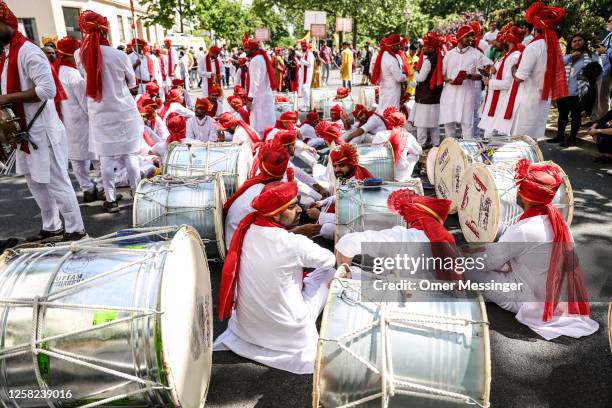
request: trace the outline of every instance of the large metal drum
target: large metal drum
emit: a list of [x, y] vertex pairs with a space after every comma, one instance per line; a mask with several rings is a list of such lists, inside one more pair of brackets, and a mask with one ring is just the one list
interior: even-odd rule
[[375, 178], [379, 178], [386, 181], [395, 181], [395, 167], [393, 149], [389, 142], [382, 144], [360, 144], [356, 145], [359, 157], [359, 164], [369, 170]]
[[[523, 211], [517, 203], [517, 188], [515, 180], [515, 162], [509, 162], [496, 165], [486, 165], [479, 163], [473, 164], [466, 172], [460, 187], [460, 204], [458, 212], [461, 228], [467, 242], [493, 242], [498, 240], [508, 227], [516, 223]], [[552, 202], [558, 207], [569, 226], [572, 222], [574, 202], [573, 191], [569, 179], [560, 167], [551, 162], [548, 162], [558, 167], [563, 179], [563, 181]]]
[[422, 195], [423, 190], [420, 178], [404, 182], [385, 182], [380, 185], [368, 185], [362, 181], [350, 180], [336, 186], [336, 204], [335, 208], [336, 222], [336, 241], [345, 234], [352, 232], [359, 232], [367, 230], [381, 230], [391, 228], [398, 225], [405, 225], [404, 219], [390, 210], [387, 205], [387, 198], [394, 191], [405, 188], [409, 188]]
[[[81, 406], [174, 407], [202, 408], [206, 399], [212, 364], [212, 300], [209, 270], [200, 238], [194, 228], [185, 227], [143, 231], [126, 238], [114, 234], [97, 239], [88, 239], [69, 245], [7, 251], [0, 259], [0, 317], [1, 337], [0, 360], [0, 400], [5, 407]], [[11, 390], [31, 390], [33, 395], [47, 389], [50, 400], [31, 398], [15, 400], [10, 397]]]
[[232, 143], [204, 142], [193, 141], [188, 143], [173, 143], [169, 145], [164, 158], [162, 173], [182, 177], [198, 177], [216, 174], [222, 175], [228, 199], [241, 186], [248, 177], [253, 161], [250, 143], [236, 144]]
[[289, 110], [296, 111], [298, 107], [298, 96], [297, 92], [274, 92], [275, 104], [280, 103], [288, 103], [282, 100], [286, 98], [293, 108]]
[[360, 94], [359, 103], [365, 106], [369, 110], [373, 109], [377, 106], [375, 94], [378, 87], [374, 86], [367, 86], [361, 87]]
[[133, 227], [158, 227], [178, 225], [189, 225], [195, 228], [205, 243], [205, 247], [208, 258], [225, 259], [225, 245], [223, 229], [222, 210], [225, 200], [225, 190], [221, 176], [207, 176], [197, 179], [189, 179], [163, 175], [148, 179], [143, 179], [138, 186], [134, 196], [133, 215]]
[[431, 291], [431, 301], [405, 301], [398, 295], [397, 302], [369, 302], [360, 297], [360, 280], [337, 278], [332, 282], [322, 320], [314, 376], [313, 407], [431, 407], [488, 406], [490, 387], [490, 353], [488, 323], [485, 306], [482, 297], [458, 300], [440, 292]]
[[335, 91], [330, 89], [320, 88], [311, 89], [310, 102], [310, 109], [322, 113], [325, 109], [326, 103], [334, 99], [335, 97]]
[[516, 136], [509, 140], [503, 141], [492, 141], [486, 144], [476, 140], [463, 140], [451, 138], [446, 138], [440, 145], [436, 157], [434, 171], [435, 189], [437, 197], [448, 199], [453, 202], [450, 213], [457, 212], [459, 189], [462, 177], [470, 164], [477, 162], [488, 164], [493, 164], [525, 158], [533, 162], [538, 162], [543, 160], [542, 154], [537, 144], [531, 138], [524, 136]]

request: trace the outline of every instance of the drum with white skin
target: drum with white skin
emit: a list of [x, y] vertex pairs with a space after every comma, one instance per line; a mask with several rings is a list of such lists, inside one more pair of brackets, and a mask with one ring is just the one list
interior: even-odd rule
[[393, 149], [389, 142], [382, 144], [359, 144], [355, 146], [359, 156], [359, 165], [368, 169], [375, 178], [379, 178], [386, 181], [395, 181], [395, 166]]
[[223, 176], [227, 199], [246, 181], [253, 163], [253, 156], [250, 143], [244, 143], [240, 144], [219, 142], [205, 142], [194, 141], [183, 143], [173, 143], [169, 145], [163, 161], [162, 173], [182, 177], [198, 177], [217, 174]]
[[225, 256], [225, 245], [222, 216], [224, 204], [226, 200], [222, 177], [218, 175], [199, 178], [182, 178], [165, 175], [161, 175], [150, 179], [143, 179], [138, 186], [134, 195], [133, 214], [133, 227], [160, 227], [178, 225], [190, 225], [196, 229], [203, 240], [208, 258], [223, 260]]
[[[198, 408], [204, 406], [212, 368], [212, 294], [207, 260], [200, 237], [192, 227], [171, 228], [123, 231], [96, 239], [88, 239], [62, 246], [21, 249], [5, 252], [0, 259], [0, 320], [2, 347], [0, 351], [0, 400], [3, 406], [37, 407], [48, 406], [82, 406], [169, 407]], [[10, 390], [31, 390], [48, 399], [10, 399]]]
[[440, 144], [436, 157], [434, 169], [435, 190], [438, 198], [443, 198], [452, 200], [451, 213], [457, 212], [459, 189], [461, 181], [465, 172], [472, 163], [496, 164], [507, 161], [512, 161], [524, 158], [532, 162], [538, 162], [543, 160], [542, 154], [537, 144], [528, 136], [517, 136], [507, 140], [491, 140], [486, 143], [476, 140], [466, 140], [447, 138]]
[[[461, 228], [466, 241], [487, 243], [497, 241], [507, 228], [517, 222], [523, 210], [517, 203], [517, 188], [515, 178], [515, 162], [508, 162], [495, 165], [473, 164], [466, 172], [460, 187], [460, 197], [458, 214]], [[547, 162], [555, 165], [559, 169], [563, 181], [552, 202], [559, 208], [569, 226], [573, 217], [574, 198], [572, 189], [569, 179], [563, 170], [552, 162]]]
[[438, 148], [437, 146], [433, 146], [429, 151], [426, 157], [426, 167], [427, 177], [430, 184], [435, 185], [435, 165]]
[[394, 191], [406, 188], [410, 189], [422, 195], [423, 191], [421, 180], [416, 178], [405, 182], [385, 182], [373, 185], [368, 181], [347, 180], [343, 184], [339, 181], [336, 187], [336, 203], [335, 207], [336, 225], [336, 241], [345, 234], [352, 232], [359, 232], [367, 230], [381, 230], [391, 228], [398, 225], [406, 225], [404, 219], [390, 210], [387, 205], [388, 196]]
[[277, 103], [277, 99], [283, 99], [287, 98], [292, 107], [290, 110], [293, 111], [297, 111], [298, 105], [298, 96], [297, 92], [274, 92], [275, 104], [278, 103], [288, 103], [286, 102], [282, 102], [279, 100]]
[[397, 291], [397, 302], [373, 302], [361, 297], [361, 281], [336, 277], [332, 282], [322, 320], [314, 373], [313, 408], [324, 407], [462, 407], [466, 406], [487, 407], [489, 402], [491, 372], [488, 321], [482, 296], [457, 300], [441, 292], [430, 292], [431, 301], [404, 301]]

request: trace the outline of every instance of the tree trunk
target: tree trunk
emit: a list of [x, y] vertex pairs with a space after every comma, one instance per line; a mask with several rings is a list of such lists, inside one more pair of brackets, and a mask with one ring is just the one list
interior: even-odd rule
[[357, 29], [358, 29], [356, 16], [353, 16], [352, 38], [352, 45], [353, 49], [357, 50], [357, 37], [358, 33]]
[[178, 7], [180, 26], [180, 32], [182, 33], [184, 32], [183, 19], [182, 4], [182, 0], [178, 0]]

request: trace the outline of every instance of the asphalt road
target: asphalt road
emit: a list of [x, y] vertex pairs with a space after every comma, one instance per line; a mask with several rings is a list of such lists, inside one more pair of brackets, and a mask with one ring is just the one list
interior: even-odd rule
[[[486, 304], [490, 323], [492, 372], [491, 406], [499, 408], [603, 408], [612, 406], [612, 357], [607, 335], [607, 303], [593, 303], [592, 308], [593, 317], [600, 325], [600, 331], [584, 339], [561, 338], [551, 341], [545, 341], [515, 320], [513, 315], [492, 304]], [[266, 407], [311, 407], [312, 377], [291, 374], [259, 365], [228, 352], [214, 353], [212, 378], [206, 406], [211, 408]], [[605, 172], [610, 166], [600, 166], [593, 163], [595, 152], [592, 143], [581, 142], [578, 147], [563, 149], [540, 142], [545, 159], [554, 161], [563, 168], [571, 180], [576, 204], [572, 232], [577, 243], [612, 249], [612, 177]], [[40, 215], [22, 177], [0, 177], [0, 239], [35, 234], [40, 228]], [[121, 212], [117, 215], [104, 214], [97, 203], [80, 205], [87, 230], [91, 236], [98, 236], [131, 226], [132, 208], [130, 199], [120, 202]], [[213, 292], [216, 299], [220, 278], [220, 265], [211, 265]], [[215, 319], [214, 326], [215, 336], [219, 335], [226, 326]], [[452, 216], [448, 224], [457, 228], [457, 216]], [[337, 86], [337, 70], [330, 85]], [[606, 287], [612, 287], [612, 278], [607, 277]], [[419, 350], [406, 350], [406, 359], [410, 353]], [[129, 192], [124, 191], [124, 196], [129, 197]]]

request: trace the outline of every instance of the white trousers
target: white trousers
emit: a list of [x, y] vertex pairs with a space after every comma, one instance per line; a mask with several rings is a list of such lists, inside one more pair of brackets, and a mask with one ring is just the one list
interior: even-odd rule
[[62, 225], [59, 215], [63, 215], [65, 226], [65, 231], [68, 233], [84, 231], [84, 226], [77, 197], [69, 177], [67, 170], [61, 167], [52, 151], [50, 151], [50, 176], [49, 183], [39, 183], [33, 180], [29, 174], [25, 175], [26, 180], [28, 187], [41, 211], [41, 216], [43, 225], [42, 229], [48, 231], [54, 231], [60, 229]]
[[308, 86], [304, 84], [300, 84], [299, 87], [299, 91], [303, 99], [303, 107], [309, 108], [310, 106], [310, 86]]
[[432, 146], [438, 146], [440, 143], [440, 136], [439, 127], [433, 127], [429, 128], [423, 127], [417, 127], [417, 141], [421, 146], [425, 145], [429, 136], [431, 140]]
[[116, 200], [115, 173], [115, 161], [117, 161], [125, 166], [128, 176], [129, 183], [133, 193], [140, 182], [140, 173], [138, 155], [136, 154], [124, 154], [126, 155], [108, 156], [100, 156], [100, 160], [102, 179], [107, 201], [112, 202]]
[[[79, 184], [80, 188], [82, 192], [89, 192], [93, 191], [96, 185], [101, 186], [100, 162], [97, 160], [89, 161], [91, 160], [70, 160], [73, 172]], [[95, 181], [90, 176], [90, 167], [92, 162], [93, 162], [95, 173]]]
[[[460, 123], [461, 127], [461, 134], [464, 139], [473, 139], [473, 123]], [[457, 122], [452, 122], [444, 124], [445, 133], [445, 137], [450, 137], [457, 138], [456, 131], [456, 126]]]

